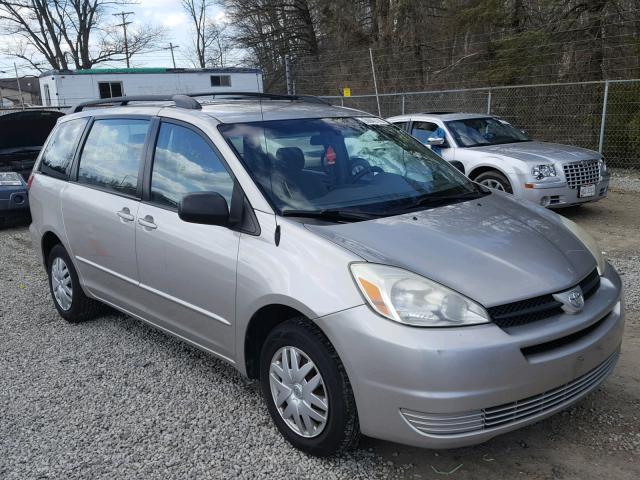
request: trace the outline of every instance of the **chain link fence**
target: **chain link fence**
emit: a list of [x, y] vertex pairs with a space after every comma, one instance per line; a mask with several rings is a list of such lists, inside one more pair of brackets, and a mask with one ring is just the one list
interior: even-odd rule
[[573, 145], [602, 152], [611, 167], [640, 168], [640, 80], [612, 80], [604, 81], [507, 86], [480, 88], [354, 96], [348, 97], [325, 96], [331, 103], [366, 111], [386, 117], [408, 113], [445, 111], [481, 113], [487, 113], [501, 117], [527, 132], [535, 140]]

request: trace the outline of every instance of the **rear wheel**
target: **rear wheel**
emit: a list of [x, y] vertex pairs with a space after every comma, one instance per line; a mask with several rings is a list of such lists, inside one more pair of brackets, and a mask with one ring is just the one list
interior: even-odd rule
[[342, 363], [329, 341], [317, 327], [304, 319], [300, 318], [286, 321], [278, 326], [270, 333], [263, 346], [261, 355], [260, 376], [263, 393], [270, 414], [282, 435], [295, 447], [315, 456], [326, 456], [355, 447], [359, 439], [360, 432], [355, 402], [350, 384]]
[[497, 171], [492, 170], [479, 174], [474, 180], [478, 183], [486, 187], [491, 188], [495, 190], [502, 191], [509, 193], [513, 193], [512, 187], [508, 179], [501, 173]]
[[93, 318], [102, 312], [105, 307], [100, 303], [87, 297], [84, 293], [79, 283], [79, 278], [72, 262], [68, 254], [65, 249], [61, 244], [57, 244], [52, 249], [48, 257], [48, 268], [49, 284], [52, 297], [55, 306], [59, 314], [66, 320], [70, 322], [79, 322]]

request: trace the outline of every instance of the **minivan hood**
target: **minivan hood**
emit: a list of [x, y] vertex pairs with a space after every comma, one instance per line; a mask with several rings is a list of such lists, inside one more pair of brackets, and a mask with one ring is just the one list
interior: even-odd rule
[[536, 206], [530, 207], [508, 196], [493, 193], [479, 199], [402, 215], [346, 224], [306, 225], [308, 229], [353, 252], [367, 261], [404, 268], [440, 283], [461, 293], [487, 307], [508, 303], [571, 288], [596, 267], [595, 259], [579, 240], [562, 225], [554, 213]]
[[488, 146], [473, 147], [468, 149], [470, 151], [500, 155], [535, 164], [558, 162], [566, 162], [600, 158], [600, 154], [594, 151], [578, 147], [559, 144], [532, 141]]

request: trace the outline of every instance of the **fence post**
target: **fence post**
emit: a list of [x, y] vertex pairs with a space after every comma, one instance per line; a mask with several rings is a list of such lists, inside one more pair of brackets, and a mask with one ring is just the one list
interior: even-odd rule
[[402, 95], [401, 100], [401, 114], [404, 115], [405, 113], [405, 97], [406, 96]]
[[605, 82], [605, 86], [603, 98], [603, 104], [602, 109], [600, 130], [598, 151], [601, 155], [603, 151], [604, 136], [605, 134], [605, 127], [607, 111], [608, 101], [609, 82], [607, 79]]
[[380, 100], [379, 99], [377, 83], [375, 69], [373, 57], [372, 50], [373, 49], [369, 48], [370, 57], [372, 73], [374, 85], [376, 99], [378, 112], [378, 115], [381, 116]]
[[487, 114], [491, 114], [492, 98], [492, 92], [490, 88], [489, 88], [488, 92], [487, 103]]

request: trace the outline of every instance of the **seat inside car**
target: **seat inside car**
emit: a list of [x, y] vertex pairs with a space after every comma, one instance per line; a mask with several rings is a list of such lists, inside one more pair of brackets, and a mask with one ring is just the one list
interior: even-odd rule
[[326, 186], [318, 175], [304, 170], [305, 162], [304, 154], [300, 148], [296, 147], [283, 147], [276, 150], [277, 168], [287, 179], [287, 181], [292, 183], [308, 198], [316, 198], [325, 195], [328, 191]]

